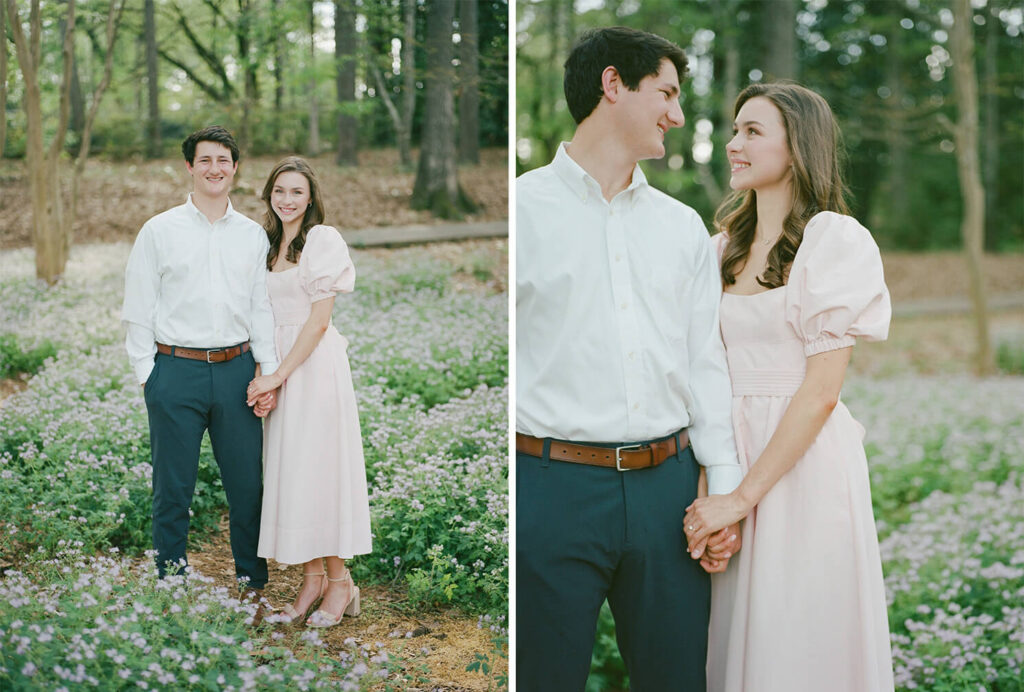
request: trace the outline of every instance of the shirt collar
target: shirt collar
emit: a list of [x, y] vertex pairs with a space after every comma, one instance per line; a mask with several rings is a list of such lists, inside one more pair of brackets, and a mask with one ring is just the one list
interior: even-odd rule
[[[557, 149], [552, 165], [555, 171], [577, 196], [584, 199], [594, 190], [600, 196], [600, 184], [588, 173], [568, 154], [566, 148], [569, 142], [561, 142]], [[630, 192], [648, 184], [646, 177], [639, 165], [635, 165], [630, 182], [625, 191]]]
[[[191, 191], [187, 196], [185, 206], [192, 213], [199, 216], [204, 220], [208, 221], [207, 217], [195, 206], [192, 197]], [[228, 197], [226, 210], [224, 215], [219, 221], [222, 219], [226, 219], [232, 216], [236, 213], [230, 200]]]

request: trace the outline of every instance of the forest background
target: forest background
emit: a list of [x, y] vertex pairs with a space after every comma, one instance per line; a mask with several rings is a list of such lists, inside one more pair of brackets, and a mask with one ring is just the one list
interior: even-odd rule
[[[559, 141], [570, 139], [574, 127], [562, 94], [562, 65], [575, 36], [588, 27], [618, 25], [655, 31], [683, 47], [690, 61], [690, 77], [682, 84], [682, 107], [688, 123], [666, 135], [666, 157], [642, 164], [652, 184], [695, 208], [708, 223], [728, 188], [728, 168], [723, 146], [732, 136], [733, 106], [737, 93], [750, 82], [791, 78], [821, 93], [833, 107], [844, 136], [848, 158], [847, 176], [853, 212], [871, 231], [883, 249], [927, 250], [959, 247], [963, 203], [958, 178], [955, 137], [949, 126], [958, 116], [952, 76], [951, 45], [952, 3], [944, 0], [731, 0], [678, 2], [671, 0], [517, 1], [516, 161], [518, 174], [549, 162]], [[990, 251], [1024, 250], [1024, 121], [1020, 116], [1024, 94], [1024, 48], [1021, 34], [1024, 15], [1020, 3], [1004, 0], [971, 2], [980, 121], [979, 148], [985, 200], [985, 248]]]

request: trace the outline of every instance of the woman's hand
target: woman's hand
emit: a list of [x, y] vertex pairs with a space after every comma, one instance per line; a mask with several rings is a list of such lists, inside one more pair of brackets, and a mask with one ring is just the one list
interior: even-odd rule
[[247, 390], [247, 404], [252, 407], [262, 395], [277, 389], [282, 385], [283, 380], [276, 372], [266, 376], [256, 376], [249, 384]]
[[722, 529], [737, 523], [747, 515], [751, 508], [745, 506], [734, 493], [724, 495], [715, 495], [697, 499], [687, 508], [684, 520], [684, 530], [692, 558], [699, 559], [705, 540]]

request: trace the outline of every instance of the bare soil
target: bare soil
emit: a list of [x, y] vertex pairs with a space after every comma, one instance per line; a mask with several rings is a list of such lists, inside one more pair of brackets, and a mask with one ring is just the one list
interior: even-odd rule
[[[192, 186], [182, 158], [147, 161], [112, 162], [99, 159], [89, 161], [81, 177], [73, 236], [74, 243], [106, 242], [132, 240], [149, 217], [183, 202]], [[425, 212], [412, 210], [409, 205], [416, 171], [401, 169], [396, 149], [361, 151], [359, 167], [338, 167], [330, 153], [309, 159], [319, 176], [326, 212], [326, 222], [343, 230], [403, 225], [448, 223]], [[506, 149], [482, 149], [480, 165], [459, 167], [459, 181], [472, 199], [482, 206], [477, 213], [464, 217], [468, 221], [494, 221], [508, 218], [508, 166]], [[31, 202], [25, 162], [0, 159], [0, 250], [31, 245]], [[259, 197], [267, 175], [281, 157], [254, 157], [241, 160], [231, 199], [237, 210], [261, 222], [266, 208]], [[65, 194], [65, 210], [69, 204], [69, 195]]]
[[[384, 586], [360, 585], [362, 614], [354, 618], [345, 617], [338, 626], [317, 630], [330, 655], [335, 656], [345, 649], [344, 641], [352, 637], [358, 645], [369, 645], [374, 652], [386, 651], [391, 659], [400, 661], [406, 681], [399, 684], [399, 689], [447, 692], [473, 692], [494, 689], [494, 681], [480, 673], [466, 671], [466, 667], [474, 661], [477, 653], [490, 653], [493, 647], [489, 629], [477, 627], [477, 618], [451, 610], [425, 610], [410, 606], [401, 591]], [[233, 589], [235, 584], [234, 569], [228, 538], [227, 518], [222, 521], [219, 534], [189, 554], [189, 563], [220, 586]], [[287, 566], [270, 560], [269, 565], [270, 579], [263, 593], [274, 608], [279, 609], [293, 600], [302, 583], [302, 565]], [[306, 629], [303, 625], [265, 624], [286, 636], [279, 644], [301, 648], [300, 636]], [[492, 660], [494, 671], [507, 673], [507, 659]], [[416, 683], [418, 679], [428, 679], [430, 683]]]

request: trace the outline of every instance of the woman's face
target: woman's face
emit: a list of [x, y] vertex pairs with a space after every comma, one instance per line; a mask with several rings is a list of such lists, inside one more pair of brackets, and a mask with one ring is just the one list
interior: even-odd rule
[[302, 174], [295, 171], [288, 171], [280, 173], [274, 183], [270, 197], [272, 209], [285, 226], [301, 220], [311, 200], [309, 180]]
[[726, 147], [731, 170], [730, 187], [734, 190], [767, 190], [787, 183], [792, 174], [791, 167], [792, 162], [781, 112], [768, 98], [758, 96], [749, 99], [741, 106], [734, 125], [734, 136]]

